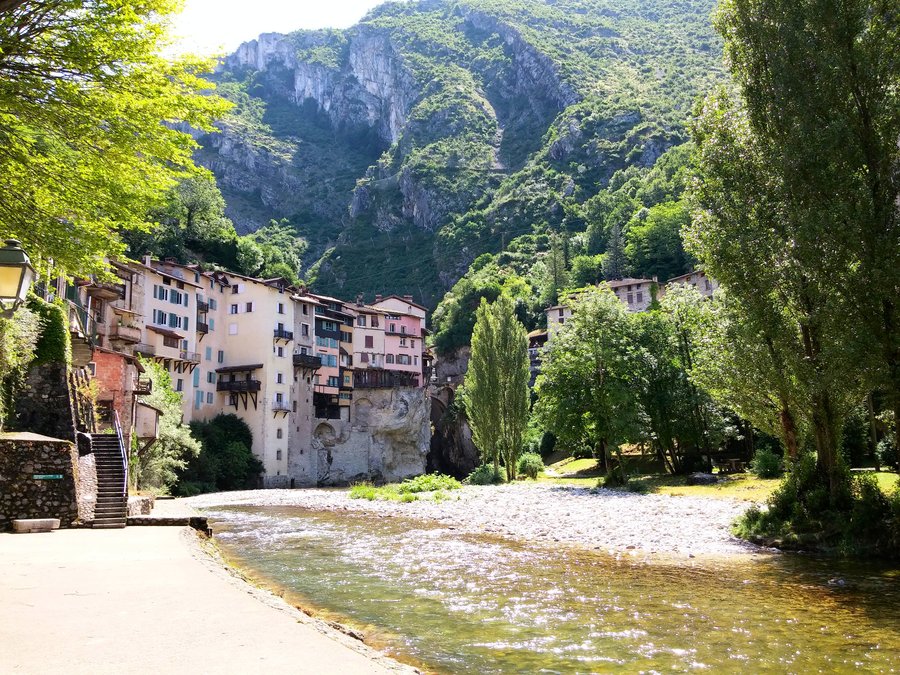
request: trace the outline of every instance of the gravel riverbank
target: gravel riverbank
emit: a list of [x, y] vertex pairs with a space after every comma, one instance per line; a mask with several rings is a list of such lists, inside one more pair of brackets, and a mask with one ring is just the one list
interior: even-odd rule
[[294, 506], [317, 510], [345, 510], [421, 519], [477, 533], [489, 533], [551, 544], [555, 542], [602, 550], [615, 554], [628, 552], [679, 556], [724, 555], [759, 552], [759, 548], [733, 537], [729, 530], [731, 523], [749, 507], [747, 502], [723, 499], [637, 494], [623, 492], [528, 483], [502, 486], [469, 486], [449, 492], [447, 500], [436, 502], [425, 495], [418, 501], [407, 503], [350, 499], [347, 490], [321, 489], [243, 491], [203, 495], [185, 500], [190, 506], [203, 510], [225, 505]]

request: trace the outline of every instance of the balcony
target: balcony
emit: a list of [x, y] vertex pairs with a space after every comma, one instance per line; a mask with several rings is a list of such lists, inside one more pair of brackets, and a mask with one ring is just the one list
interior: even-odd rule
[[293, 356], [293, 365], [296, 367], [305, 368], [313, 370], [318, 370], [322, 365], [322, 361], [321, 357], [309, 354], [295, 353]]
[[197, 309], [198, 313], [208, 313], [210, 309], [209, 301], [197, 300]]
[[283, 328], [275, 328], [273, 334], [275, 340], [284, 340], [289, 341], [293, 340], [294, 336], [292, 331], [287, 330]]
[[180, 350], [179, 353], [179, 359], [186, 362], [195, 363], [199, 364], [201, 360], [200, 354], [195, 352]]
[[209, 324], [198, 320], [196, 323], [196, 329], [199, 334], [205, 335], [209, 333]]
[[133, 348], [133, 353], [141, 355], [151, 357], [155, 356], [156, 352], [156, 346], [144, 343], [139, 343], [141, 344], [136, 344]]
[[114, 340], [120, 340], [124, 342], [137, 343], [141, 343], [142, 331], [140, 327], [123, 324], [113, 324], [110, 329], [109, 337]]
[[148, 378], [135, 378], [133, 391], [134, 395], [138, 395], [140, 396], [152, 394], [152, 381]]
[[237, 392], [241, 393], [248, 392], [258, 392], [261, 387], [261, 382], [258, 380], [254, 380], [221, 381], [217, 382], [217, 391], [224, 392]]
[[393, 329], [388, 326], [385, 330], [385, 335], [391, 335], [403, 337], [415, 337], [414, 333], [408, 333], [404, 330], [399, 329], [395, 328]]
[[412, 372], [381, 370], [372, 369], [370, 370], [359, 370], [354, 372], [353, 381], [354, 388], [364, 389], [387, 388], [410, 387], [419, 387], [419, 374]]
[[126, 294], [125, 288], [124, 284], [101, 282], [94, 281], [85, 288], [87, 295], [101, 299], [110, 300], [124, 299]]
[[291, 412], [291, 407], [289, 402], [285, 401], [273, 400], [271, 404], [271, 410], [274, 412], [282, 412], [287, 413]]

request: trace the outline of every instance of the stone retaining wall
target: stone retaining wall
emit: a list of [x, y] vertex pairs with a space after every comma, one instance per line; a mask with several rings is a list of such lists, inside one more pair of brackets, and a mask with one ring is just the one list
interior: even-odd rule
[[127, 509], [127, 516], [132, 517], [145, 516], [150, 515], [153, 509], [155, 498], [152, 496], [132, 496], [128, 498]]
[[73, 443], [30, 433], [0, 434], [0, 530], [9, 530], [13, 519], [30, 518], [59, 518], [61, 527], [67, 527], [79, 520], [78, 454]]
[[78, 480], [77, 490], [78, 494], [80, 519], [84, 522], [90, 522], [94, 521], [94, 515], [97, 498], [98, 483], [95, 454], [85, 454], [78, 457], [78, 470], [77, 474]]

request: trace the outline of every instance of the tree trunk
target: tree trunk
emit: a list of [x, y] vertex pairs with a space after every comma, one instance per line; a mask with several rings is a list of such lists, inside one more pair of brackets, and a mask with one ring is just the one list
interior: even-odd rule
[[798, 458], [799, 450], [795, 421], [786, 401], [782, 400], [782, 408], [780, 417], [785, 446], [788, 454], [789, 459], [793, 462]]
[[878, 455], [877, 446], [878, 442], [876, 420], [874, 410], [873, 394], [870, 392], [866, 398], [870, 430], [870, 444], [874, 462], [874, 467], [876, 472], [880, 471], [880, 460]]

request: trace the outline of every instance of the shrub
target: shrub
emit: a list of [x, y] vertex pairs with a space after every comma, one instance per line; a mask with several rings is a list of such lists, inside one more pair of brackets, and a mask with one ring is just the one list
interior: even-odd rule
[[586, 446], [580, 446], [573, 451], [572, 456], [575, 459], [589, 459], [594, 457], [592, 449]]
[[759, 478], [776, 478], [782, 475], [783, 471], [783, 458], [767, 447], [761, 447], [756, 452], [750, 466], [751, 471]]
[[544, 464], [540, 455], [532, 452], [522, 453], [518, 460], [517, 469], [519, 473], [532, 479], [536, 479], [539, 473], [544, 470]]
[[41, 332], [36, 344], [33, 363], [36, 365], [50, 363], [71, 363], [71, 346], [67, 314], [59, 304], [50, 303], [36, 297], [30, 297], [28, 305], [29, 309], [38, 317]]
[[351, 499], [365, 499], [371, 501], [376, 499], [378, 489], [371, 482], [363, 482], [352, 485], [350, 491], [349, 495]]
[[554, 451], [556, 444], [556, 438], [554, 434], [548, 431], [543, 433], [541, 438], [539, 451], [541, 455], [545, 457], [549, 455]]
[[440, 490], [452, 490], [461, 488], [461, 483], [456, 479], [450, 476], [439, 474], [425, 474], [411, 479], [408, 479], [399, 484], [397, 488], [400, 494], [410, 494], [424, 492], [430, 492]]
[[499, 472], [495, 472], [493, 464], [486, 463], [481, 465], [477, 468], [466, 478], [464, 482], [471, 485], [491, 485], [503, 483], [505, 479]]
[[900, 468], [900, 454], [894, 443], [888, 438], [884, 438], [877, 444], [876, 451], [880, 463], [884, 466], [896, 469]]
[[418, 500], [418, 495], [410, 493], [404, 493], [400, 495], [399, 501], [406, 503], [412, 502]]

